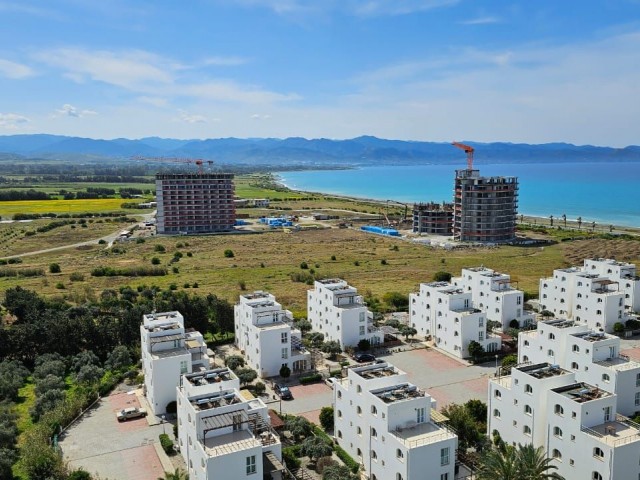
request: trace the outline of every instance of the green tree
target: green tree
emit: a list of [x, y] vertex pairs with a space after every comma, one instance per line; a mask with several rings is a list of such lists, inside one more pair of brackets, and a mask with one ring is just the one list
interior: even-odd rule
[[481, 344], [474, 340], [472, 340], [469, 344], [467, 348], [468, 348], [469, 355], [471, 356], [474, 361], [476, 361], [485, 353], [484, 348]]
[[45, 394], [47, 391], [56, 390], [65, 391], [66, 385], [64, 378], [54, 375], [50, 374], [45, 377], [37, 380], [35, 388], [35, 394], [39, 397]]
[[104, 374], [104, 369], [95, 365], [84, 365], [79, 371], [76, 376], [77, 382], [81, 384], [90, 385], [98, 383]]
[[465, 405], [457, 404], [450, 404], [442, 409], [442, 413], [449, 418], [448, 423], [458, 435], [459, 446], [463, 451], [470, 447], [482, 447], [484, 440], [484, 425], [476, 421], [473, 414], [467, 409]]
[[351, 472], [351, 471], [347, 466], [343, 465], [332, 465], [326, 467], [323, 472], [322, 480], [359, 480], [360, 476]]
[[547, 457], [542, 446], [536, 448], [531, 444], [519, 445], [516, 454], [518, 467], [521, 479], [536, 480], [563, 479], [560, 475], [552, 471], [558, 468], [556, 465], [551, 463], [553, 460]]
[[311, 331], [312, 327], [311, 323], [306, 319], [301, 319], [294, 322], [294, 327], [300, 331], [302, 335], [303, 336], [310, 331]]
[[557, 469], [556, 465], [551, 464], [552, 459], [548, 458], [545, 453], [543, 447], [535, 447], [530, 444], [524, 446], [519, 444], [517, 448], [509, 445], [501, 449], [493, 448], [484, 452], [480, 459], [478, 474], [478, 480], [493, 480], [497, 479], [506, 480], [563, 480], [562, 476], [552, 471]]
[[486, 452], [482, 455], [477, 473], [478, 480], [520, 480], [520, 475], [518, 471], [516, 454], [515, 449], [511, 446], [507, 445], [504, 450], [492, 449]]
[[358, 343], [357, 347], [359, 351], [365, 352], [370, 350], [371, 346], [371, 344], [370, 340], [366, 339], [361, 339]]
[[90, 473], [85, 470], [81, 469], [74, 471], [70, 473], [67, 480], [92, 480], [92, 477]]
[[61, 268], [59, 264], [57, 263], [51, 263], [49, 266], [49, 272], [53, 274], [60, 273], [61, 273]]
[[408, 301], [408, 295], [405, 295], [399, 292], [388, 292], [383, 295], [383, 301], [388, 305], [396, 310], [407, 310], [409, 302]]
[[401, 330], [401, 334], [405, 337], [405, 341], [408, 341], [410, 337], [411, 337], [417, 334], [417, 330], [415, 328], [408, 326], [404, 326]]
[[319, 458], [331, 455], [333, 448], [323, 437], [317, 436], [308, 436], [301, 445], [301, 452], [303, 456], [308, 456], [311, 462], [317, 461]]
[[239, 380], [242, 385], [246, 385], [250, 383], [257, 378], [257, 372], [250, 368], [240, 368], [234, 371]]
[[512, 367], [518, 364], [517, 355], [515, 354], [511, 354], [504, 357], [501, 362], [502, 372], [503, 374], [508, 375], [510, 372]]
[[[487, 419], [487, 405], [482, 401], [478, 399], [472, 399], [467, 401], [464, 405], [465, 408], [473, 418], [477, 424], [486, 425]], [[484, 432], [484, 427], [480, 429]]]
[[119, 345], [114, 348], [109, 355], [105, 363], [105, 368], [112, 370], [121, 370], [129, 367], [132, 363], [131, 355], [127, 347], [123, 345]]
[[323, 334], [319, 332], [311, 332], [307, 337], [307, 339], [311, 345], [311, 346], [316, 347], [316, 348], [321, 346], [324, 340], [324, 334]]
[[256, 395], [260, 396], [265, 392], [266, 388], [265, 384], [262, 382], [257, 382], [254, 386], [254, 390]]
[[325, 431], [332, 431], [334, 427], [334, 411], [333, 407], [324, 406], [326, 407], [322, 407], [319, 417], [320, 424]]
[[328, 354], [330, 359], [335, 359], [337, 355], [343, 351], [338, 341], [333, 340], [329, 341], [323, 343], [321, 347], [321, 351]]
[[434, 274], [433, 279], [434, 281], [439, 282], [448, 282], [452, 279], [452, 274], [448, 272], [444, 271], [439, 271]]
[[618, 334], [619, 334], [623, 333], [625, 329], [625, 325], [624, 324], [620, 322], [616, 322], [613, 327], [613, 331]]
[[289, 431], [294, 438], [295, 443], [300, 443], [301, 440], [311, 435], [313, 429], [311, 424], [306, 418], [297, 416], [288, 417], [285, 421], [285, 429]]
[[283, 364], [280, 369], [279, 372], [280, 377], [281, 377], [286, 380], [290, 377], [291, 373], [291, 369], [285, 364]]
[[72, 358], [71, 363], [71, 370], [76, 373], [84, 366], [89, 365], [101, 366], [100, 360], [94, 352], [89, 350], [81, 352]]
[[226, 249], [224, 252], [224, 257], [227, 258], [233, 258], [235, 256], [233, 251], [229, 249]]
[[177, 468], [176, 468], [174, 472], [165, 472], [164, 478], [159, 476], [157, 480], [189, 480], [189, 475], [184, 470]]
[[225, 366], [234, 371], [239, 368], [244, 366], [245, 365], [245, 361], [243, 357], [239, 355], [232, 355], [230, 356], [225, 358]]

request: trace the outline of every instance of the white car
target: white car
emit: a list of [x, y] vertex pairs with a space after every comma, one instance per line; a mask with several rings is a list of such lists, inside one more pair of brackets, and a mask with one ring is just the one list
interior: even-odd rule
[[326, 379], [325, 382], [329, 387], [333, 388], [335, 384], [339, 382], [339, 379], [335, 377], [330, 377]]
[[122, 422], [127, 420], [142, 417], [146, 417], [147, 413], [146, 409], [142, 408], [134, 407], [130, 407], [121, 410], [116, 413], [116, 417], [118, 421]]

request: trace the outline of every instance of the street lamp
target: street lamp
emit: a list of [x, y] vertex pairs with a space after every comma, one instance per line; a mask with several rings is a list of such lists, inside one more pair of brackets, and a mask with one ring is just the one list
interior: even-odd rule
[[165, 420], [166, 418], [164, 414], [162, 415], [161, 416], [161, 421], [163, 429], [163, 434], [165, 434]]
[[498, 356], [496, 353], [495, 358], [495, 376], [499, 375], [498, 374]]

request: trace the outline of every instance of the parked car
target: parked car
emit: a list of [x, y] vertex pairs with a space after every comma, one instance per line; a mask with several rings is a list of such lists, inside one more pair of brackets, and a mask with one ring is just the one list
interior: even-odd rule
[[127, 420], [142, 417], [146, 417], [147, 413], [146, 409], [142, 408], [134, 407], [130, 407], [121, 410], [116, 413], [116, 417], [118, 421], [122, 422]]
[[376, 357], [374, 355], [367, 353], [356, 353], [354, 356], [355, 361], [359, 363], [372, 362], [376, 361]]
[[329, 387], [333, 388], [335, 384], [339, 382], [338, 378], [334, 377], [330, 377], [326, 379], [325, 382]]
[[281, 399], [286, 400], [294, 399], [290, 390], [287, 386], [278, 384], [274, 384], [274, 391], [279, 395]]

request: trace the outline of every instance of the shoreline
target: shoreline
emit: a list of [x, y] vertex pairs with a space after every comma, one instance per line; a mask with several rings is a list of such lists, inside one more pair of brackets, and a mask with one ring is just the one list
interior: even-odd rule
[[[546, 216], [536, 215], [518, 212], [516, 224], [526, 224], [530, 226], [537, 226], [549, 228], [561, 227], [561, 228], [588, 232], [592, 231], [593, 220], [589, 221], [585, 220], [579, 223], [577, 218], [567, 218], [566, 225], [561, 216], [554, 216], [552, 226], [550, 217]], [[403, 202], [391, 199], [385, 200], [348, 195], [297, 189], [291, 187], [284, 182], [281, 176], [275, 173], [271, 173], [274, 183], [281, 187], [293, 192], [305, 194], [321, 195], [325, 197], [333, 197], [348, 201], [363, 202], [379, 205], [386, 205], [389, 201], [397, 206], [404, 205], [410, 205], [421, 202]], [[606, 221], [604, 222], [595, 222], [595, 228], [594, 233], [613, 233], [618, 234], [623, 233], [640, 234], [640, 226], [617, 225], [617, 224]], [[521, 217], [524, 221], [520, 220]]]

